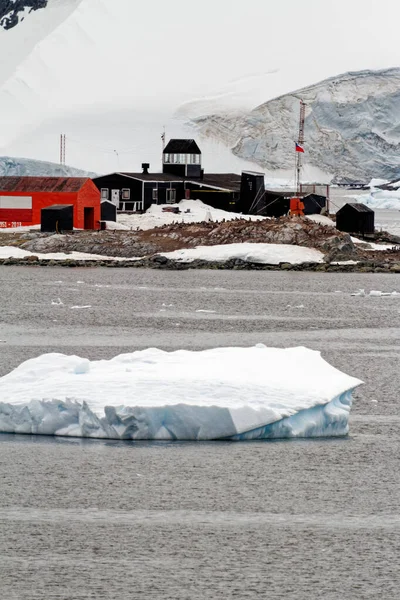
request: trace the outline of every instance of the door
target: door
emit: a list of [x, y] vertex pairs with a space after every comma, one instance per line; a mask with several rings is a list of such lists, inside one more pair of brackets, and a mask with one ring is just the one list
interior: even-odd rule
[[87, 230], [93, 230], [94, 228], [94, 208], [92, 207], [84, 207], [84, 229]]
[[113, 188], [112, 193], [111, 200], [113, 204], [115, 204], [116, 207], [119, 208], [120, 196], [120, 190], [114, 189]]

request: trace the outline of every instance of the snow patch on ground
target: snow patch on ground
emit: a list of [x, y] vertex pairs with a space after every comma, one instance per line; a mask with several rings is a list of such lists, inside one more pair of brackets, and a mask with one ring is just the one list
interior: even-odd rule
[[133, 261], [141, 259], [139, 258], [133, 258], [111, 257], [93, 254], [89, 254], [77, 252], [72, 252], [68, 254], [64, 253], [50, 253], [42, 254], [28, 251], [12, 246], [0, 246], [0, 259], [6, 259], [10, 258], [23, 259], [32, 256], [36, 256], [40, 260], [100, 260], [98, 261], [111, 260], [115, 261], [128, 260]]
[[[153, 205], [143, 214], [122, 214], [118, 215], [117, 230], [123, 226], [127, 229], [138, 230], [147, 230], [174, 223], [194, 223], [207, 221], [220, 222], [224, 220], [227, 221], [240, 218], [251, 221], [255, 221], [265, 219], [265, 217], [245, 215], [213, 208], [199, 200], [183, 200], [177, 204], [171, 205]], [[162, 208], [170, 208], [168, 207], [179, 209], [181, 212], [177, 214], [170, 212], [164, 212]], [[113, 225], [110, 223], [108, 228], [112, 229]]]
[[252, 243], [238, 243], [236, 244], [231, 244], [211, 246], [201, 246], [191, 249], [183, 249], [161, 254], [169, 259], [181, 262], [191, 262], [195, 260], [200, 260], [221, 262], [233, 259], [238, 259], [248, 262], [276, 265], [283, 263], [300, 264], [308, 262], [323, 263], [324, 256], [321, 252], [313, 248], [300, 247], [295, 245]]
[[330, 218], [323, 215], [317, 214], [313, 215], [307, 215], [306, 218], [314, 222], [325, 226], [336, 227], [336, 223], [331, 219]]
[[76, 356], [49, 354], [25, 362], [12, 372], [0, 379], [0, 432], [121, 439], [201, 440], [226, 438], [239, 439], [282, 437], [308, 437], [347, 434], [352, 390], [363, 382], [339, 371], [327, 363], [318, 352], [303, 348], [281, 349], [268, 348], [261, 344], [252, 348], [219, 348], [200, 352], [180, 351], [170, 353], [153, 349], [121, 355], [111, 360], [90, 361]]

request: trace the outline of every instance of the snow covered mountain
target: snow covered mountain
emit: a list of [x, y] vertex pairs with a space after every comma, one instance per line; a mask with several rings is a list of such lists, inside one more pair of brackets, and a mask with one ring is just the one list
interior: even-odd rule
[[[266, 170], [291, 169], [294, 161], [294, 145], [298, 130], [300, 98], [307, 103], [305, 130], [306, 165], [321, 169], [338, 181], [351, 180], [369, 181], [373, 177], [392, 179], [400, 176], [400, 69], [394, 68], [389, 70], [348, 73], [273, 99], [245, 114], [231, 113], [196, 116], [190, 120], [201, 134], [221, 140], [230, 147], [236, 156], [256, 163]], [[197, 108], [195, 103], [190, 109], [195, 113]]]
[[[303, 40], [301, 58], [282, 42], [282, 30], [289, 39], [295, 39], [305, 13], [302, 3], [282, 0], [271, 15], [270, 5], [264, 0], [231, 3], [228, 16], [225, 3], [206, 0], [188, 7], [186, 0], [134, 2], [130, 0], [0, 0], [0, 55], [8, 58], [0, 62], [0, 156], [23, 156], [53, 162], [59, 157], [59, 133], [67, 135], [67, 162], [98, 173], [140, 170], [141, 162], [150, 162], [152, 171], [161, 169], [161, 134], [165, 126], [167, 137], [196, 137], [203, 152], [203, 167], [210, 172], [266, 169], [267, 176], [287, 178], [293, 175], [293, 142], [296, 136], [300, 92], [290, 92], [307, 84], [301, 94], [308, 103], [306, 180], [327, 180], [332, 176], [353, 178], [396, 178], [397, 118], [399, 71], [359, 72], [310, 85], [332, 73], [352, 68], [376, 67], [376, 47], [371, 43], [360, 53], [351, 53], [366, 33], [358, 28], [360, 0], [345, 2], [347, 19], [358, 23], [351, 36], [342, 27], [342, 14], [339, 8], [330, 17], [338, 49], [334, 54], [326, 40], [326, 27], [313, 27], [313, 35]], [[390, 23], [383, 16], [390, 61], [396, 61], [398, 51], [396, 22]], [[313, 15], [323, 23], [327, 18], [319, 0], [309, 0]], [[251, 17], [251, 26], [243, 28], [243, 20]], [[378, 29], [375, 18], [371, 35]], [[273, 24], [265, 36], [266, 24]], [[286, 19], [289, 5], [291, 20]]]
[[0, 176], [36, 176], [59, 177], [92, 177], [96, 175], [94, 172], [89, 172], [64, 165], [48, 162], [22, 158], [2, 157], [0, 155]]

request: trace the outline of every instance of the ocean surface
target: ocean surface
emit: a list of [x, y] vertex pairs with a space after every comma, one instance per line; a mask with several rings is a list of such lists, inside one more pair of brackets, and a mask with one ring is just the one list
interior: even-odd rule
[[0, 598], [6, 600], [234, 599], [342, 600], [365, 599], [398, 600], [400, 593], [400, 361], [400, 297], [351, 297], [357, 289], [400, 292], [399, 275], [256, 272], [166, 271], [145, 270], [0, 267], [0, 377], [25, 360], [49, 352], [74, 353], [94, 360], [149, 347], [199, 349], [217, 346], [264, 344], [281, 347], [302, 345], [321, 350], [328, 362], [366, 382], [355, 395], [350, 435], [345, 439], [234, 443], [133, 443], [0, 435]]

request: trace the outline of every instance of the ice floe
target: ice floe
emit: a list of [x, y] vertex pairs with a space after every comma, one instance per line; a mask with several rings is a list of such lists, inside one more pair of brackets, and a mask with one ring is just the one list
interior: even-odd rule
[[352, 390], [363, 382], [339, 371], [325, 361], [318, 352], [304, 348], [276, 349], [259, 345], [251, 348], [220, 348], [197, 352], [182, 350], [170, 353], [153, 349], [121, 355], [111, 360], [90, 361], [76, 356], [49, 354], [27, 361], [0, 380], [0, 432], [136, 440], [173, 440], [254, 439], [335, 436], [347, 435], [352, 397]]

